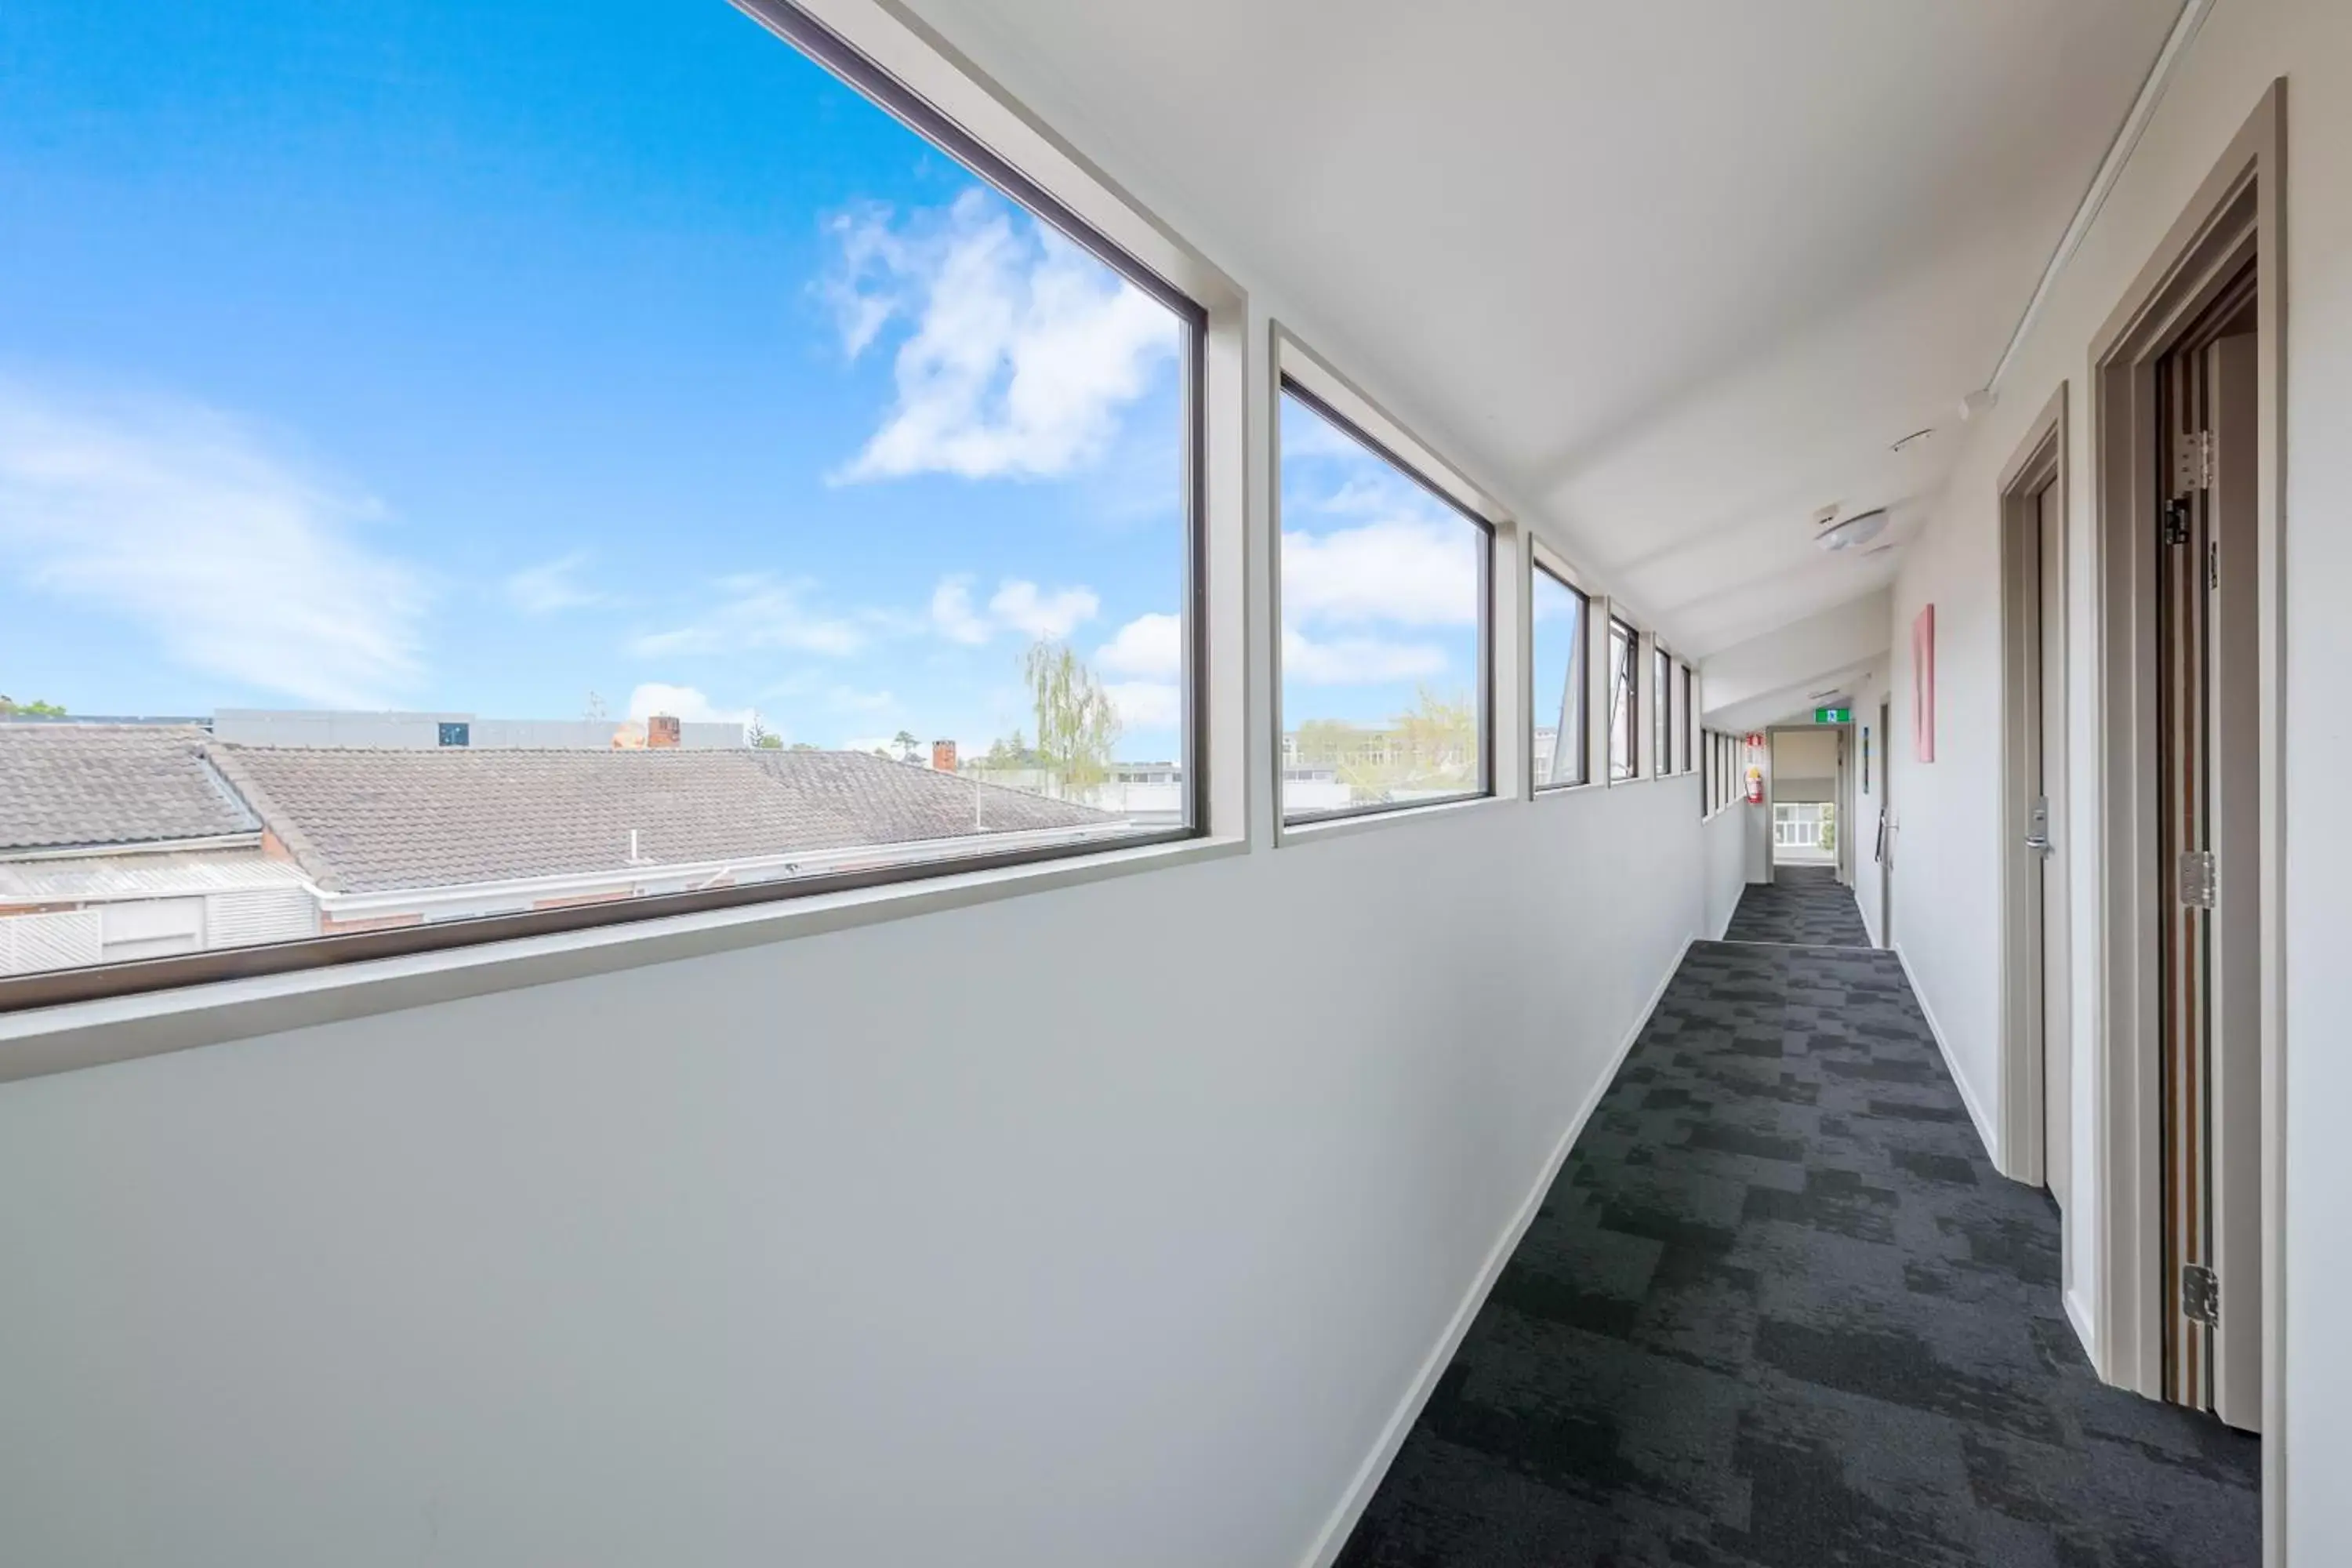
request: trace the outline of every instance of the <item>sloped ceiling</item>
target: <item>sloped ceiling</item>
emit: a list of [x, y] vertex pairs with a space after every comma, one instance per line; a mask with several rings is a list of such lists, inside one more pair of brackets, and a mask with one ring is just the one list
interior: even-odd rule
[[[1174, 5], [1076, 0], [913, 0], [915, 10], [1228, 269], [1267, 289], [1302, 335], [1513, 505], [1684, 652], [1700, 657], [1880, 588], [1956, 450], [1958, 400], [1984, 383], [2180, 9], [2179, 0], [1967, 0], [1963, 3], [1504, 0], [1192, 0]], [[1892, 507], [1891, 549], [1850, 559], [1811, 545], [1814, 512]], [[1922, 427], [1937, 433], [1896, 454], [1893, 443]]]

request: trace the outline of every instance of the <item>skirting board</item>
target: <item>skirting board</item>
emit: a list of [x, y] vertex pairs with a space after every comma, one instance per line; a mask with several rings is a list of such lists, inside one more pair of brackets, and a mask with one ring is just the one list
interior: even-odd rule
[[1987, 1116], [1954, 1058], [1946, 1037], [1902, 945], [1898, 942], [1893, 949], [1939, 1050], [1990, 1159], [1998, 1170], [2003, 1168], [2000, 1147], [1990, 1119]]
[[2093, 1327], [2092, 1315], [2074, 1290], [2069, 1289], [2061, 1293], [2063, 1310], [2095, 1373], [2104, 1382], [2107, 1382], [2097, 1338]]
[[1382, 1480], [1502, 1271], [1534, 1219], [1577, 1140], [1659, 1005], [1694, 942], [1699, 938], [1686, 938], [1545, 1163], [1532, 1189], [1495, 1244], [1464, 1299], [1321, 1531], [1302, 1563], [1302, 1568], [1330, 1568]]

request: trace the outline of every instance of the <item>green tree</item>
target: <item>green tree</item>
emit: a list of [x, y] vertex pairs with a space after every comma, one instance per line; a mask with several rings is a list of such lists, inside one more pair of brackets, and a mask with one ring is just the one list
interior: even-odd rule
[[1001, 737], [992, 742], [988, 751], [974, 762], [973, 765], [982, 770], [992, 772], [1013, 772], [1041, 768], [1044, 764], [1036, 751], [1028, 745], [1023, 731], [1016, 728], [1009, 738]]
[[1103, 782], [1122, 730], [1113, 704], [1095, 676], [1067, 646], [1042, 638], [1029, 648], [1024, 663], [1037, 724], [1036, 752], [1041, 765], [1056, 779], [1065, 796], [1083, 794]]
[[62, 718], [68, 716], [64, 706], [37, 700], [19, 703], [4, 694], [0, 694], [0, 718], [20, 715], [33, 717]]
[[894, 736], [891, 744], [897, 748], [898, 760], [910, 763], [916, 759], [919, 743], [912, 731], [903, 729]]
[[781, 736], [766, 728], [755, 710], [751, 714], [746, 727], [747, 742], [753, 749], [782, 750], [784, 743]]
[[1421, 787], [1453, 787], [1475, 782], [1477, 745], [1477, 716], [1475, 703], [1465, 692], [1444, 697], [1426, 687], [1421, 687], [1416, 707], [1394, 721], [1407, 781]]

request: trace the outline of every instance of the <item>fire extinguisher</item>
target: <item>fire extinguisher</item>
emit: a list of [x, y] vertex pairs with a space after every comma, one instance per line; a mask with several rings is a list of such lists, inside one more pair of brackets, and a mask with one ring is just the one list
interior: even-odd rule
[[1748, 804], [1754, 805], [1763, 805], [1765, 798], [1765, 787], [1761, 766], [1752, 763], [1746, 768], [1746, 796]]

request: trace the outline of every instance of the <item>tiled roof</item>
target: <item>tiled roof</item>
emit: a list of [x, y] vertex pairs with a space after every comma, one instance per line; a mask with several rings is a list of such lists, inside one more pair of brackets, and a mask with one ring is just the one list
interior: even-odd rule
[[0, 851], [166, 842], [257, 833], [259, 822], [225, 787], [205, 758], [206, 737], [201, 730], [185, 726], [0, 722]]
[[370, 750], [257, 747], [216, 743], [208, 748], [215, 764], [322, 888], [351, 893], [436, 887], [616, 869], [627, 866], [633, 830], [640, 863], [685, 864], [1000, 832], [1114, 825], [1117, 817], [862, 752], [740, 751]]

